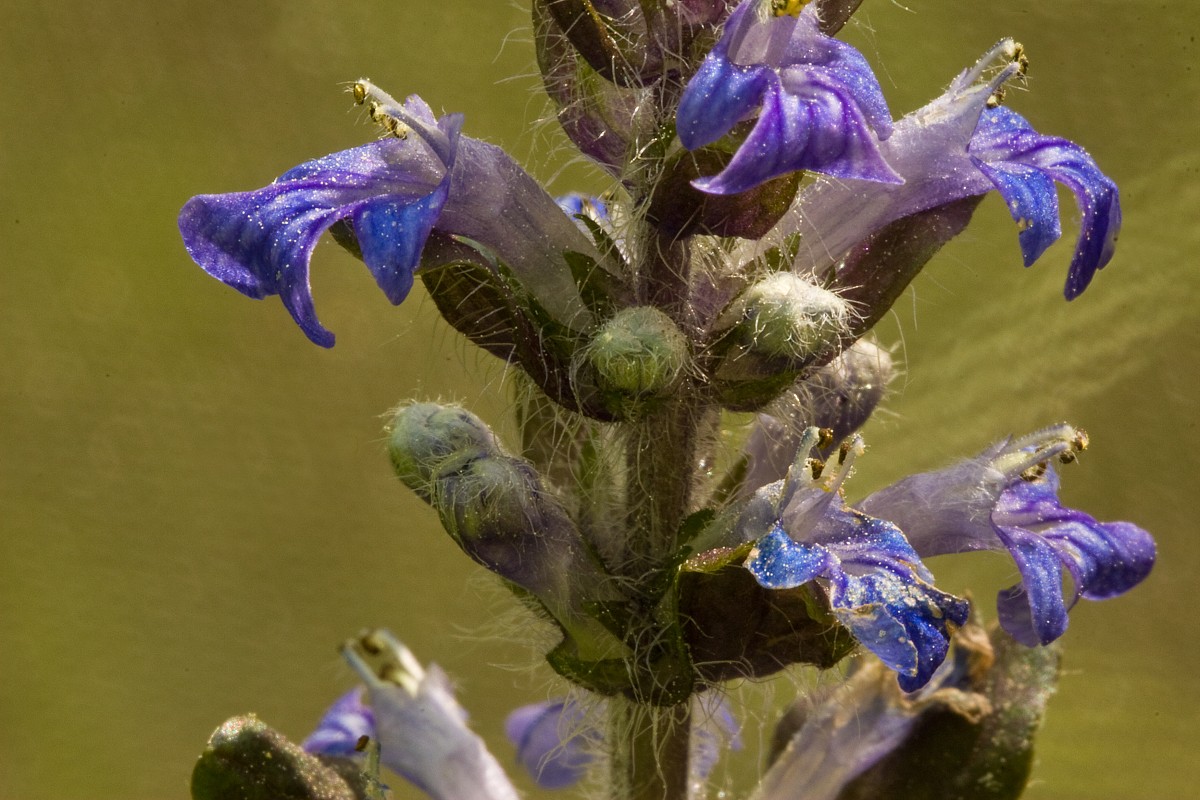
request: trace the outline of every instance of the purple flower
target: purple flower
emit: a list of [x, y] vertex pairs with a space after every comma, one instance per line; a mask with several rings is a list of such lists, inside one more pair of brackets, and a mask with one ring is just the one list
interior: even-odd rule
[[[1128, 522], [1101, 523], [1083, 512], [1064, 507], [1057, 498], [1059, 479], [1048, 463], [1055, 458], [1070, 460], [1086, 441], [1081, 432], [1069, 425], [1059, 425], [1019, 439], [1002, 441], [974, 459], [940, 471], [913, 475], [871, 495], [857, 506], [865, 513], [882, 515], [900, 525], [921, 557], [978, 550], [1007, 550], [1015, 560], [1022, 582], [998, 593], [999, 620], [1006, 631], [1027, 647], [1049, 643], [1062, 635], [1068, 625], [1067, 611], [1080, 597], [1091, 600], [1107, 599], [1128, 591], [1148, 575], [1155, 561], [1155, 543], [1147, 532]], [[1071, 590], [1063, 591], [1064, 568], [1071, 578]]]
[[572, 785], [582, 778], [593, 758], [592, 749], [598, 736], [598, 729], [588, 722], [585, 710], [576, 703], [563, 699], [521, 706], [511, 712], [505, 722], [505, 735], [515, 747], [518, 761], [543, 789], [557, 789]]
[[[414, 784], [435, 800], [517, 800], [518, 793], [484, 743], [466, 724], [466, 714], [456, 701], [447, 677], [434, 665], [423, 669], [411, 652], [385, 630], [371, 631], [344, 645], [343, 654], [365, 685], [380, 751], [380, 762]], [[339, 709], [348, 699], [343, 696], [322, 721], [322, 728], [332, 716], [344, 716], [350, 705]], [[320, 726], [314, 736], [323, 734]]]
[[[794, 588], [814, 580], [824, 590], [836, 618], [858, 641], [897, 673], [901, 687], [910, 692], [922, 687], [945, 658], [953, 630], [967, 620], [968, 603], [931, 586], [932, 577], [898, 525], [847, 507], [839, 492], [856, 455], [863, 447], [858, 436], [839, 454], [840, 463], [828, 465], [820, 478], [814, 476], [815, 464], [805, 458], [819, 440], [818, 430], [810, 427], [800, 445], [797, 460], [786, 479], [760, 489], [737, 521], [743, 538], [758, 538], [746, 564], [761, 586], [773, 589]], [[766, 536], [756, 537], [756, 533], [767, 528]]]
[[711, 194], [732, 194], [746, 191], [774, 177], [798, 170], [811, 170], [836, 177], [895, 183], [902, 182], [880, 152], [879, 139], [886, 139], [892, 131], [891, 116], [878, 83], [864, 58], [853, 48], [821, 33], [816, 4], [806, 7], [797, 18], [790, 15], [759, 17], [760, 0], [744, 0], [727, 20], [722, 37], [687, 85], [678, 108], [677, 133], [683, 145], [691, 151], [720, 139], [739, 122], [757, 116], [754, 126], [727, 166], [718, 175], [694, 181], [695, 187]]
[[362, 736], [375, 738], [375, 720], [372, 709], [363, 702], [361, 687], [356, 687], [339, 698], [323, 715], [316, 728], [301, 744], [304, 750], [315, 755], [352, 756], [359, 752], [358, 744]]
[[560, 258], [565, 250], [593, 253], [589, 240], [558, 211], [554, 200], [498, 147], [460, 135], [463, 117], [455, 113], [436, 120], [429, 106], [413, 95], [402, 105], [363, 80], [355, 85], [356, 96], [369, 101], [372, 115], [396, 135], [308, 162], [288, 171], [268, 187], [251, 192], [195, 196], [184, 206], [178, 223], [190, 256], [208, 273], [253, 299], [277, 294], [305, 334], [317, 345], [332, 347], [335, 337], [317, 320], [309, 283], [309, 260], [320, 234], [343, 219], [353, 232], [364, 262], [389, 300], [398, 305], [409, 293], [426, 241], [433, 230], [469, 238], [488, 248], [528, 286], [548, 308], [568, 319], [581, 312], [576, 289]]
[[1062, 235], [1055, 182], [1063, 183], [1074, 194], [1082, 216], [1081, 227], [1064, 292], [1068, 300], [1084, 292], [1096, 270], [1104, 267], [1112, 258], [1121, 224], [1119, 194], [1115, 183], [1100, 171], [1091, 156], [1078, 145], [1061, 138], [1039, 135], [1021, 115], [1002, 107], [985, 109], [968, 147], [972, 161], [995, 186], [1004, 198], [1019, 229], [1019, 239], [1025, 266], [1030, 266]]
[[[1022, 47], [1006, 39], [989, 51], [973, 68], [962, 73], [942, 96], [898, 121], [891, 136], [879, 146], [882, 156], [904, 180], [902, 185], [860, 184], [820, 181], [802, 191], [792, 209], [761, 244], [749, 248], [760, 254], [781, 236], [800, 233], [800, 247], [795, 269], [822, 273], [837, 263], [851, 248], [898, 219], [997, 189], [1005, 200], [1019, 228], [1019, 240], [1027, 267], [1061, 234], [1054, 182], [1064, 183], [1074, 194], [1082, 212], [1081, 228], [1064, 293], [1069, 300], [1081, 294], [1095, 273], [1111, 259], [1122, 219], [1116, 187], [1082, 148], [1066, 139], [1038, 135], [1021, 116], [1005, 108], [988, 106], [1005, 82], [1023, 71], [1025, 62]], [[990, 81], [979, 82], [984, 70], [1000, 62], [1004, 65]]]

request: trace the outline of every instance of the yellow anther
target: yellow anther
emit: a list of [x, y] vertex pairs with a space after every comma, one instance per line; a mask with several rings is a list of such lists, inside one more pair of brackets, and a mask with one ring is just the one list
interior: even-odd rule
[[361, 82], [355, 82], [352, 86], [351, 90], [354, 101], [356, 105], [361, 105], [365, 102], [367, 95], [367, 87]]
[[770, 0], [770, 5], [773, 15], [777, 17], [787, 16], [798, 16], [802, 9], [812, 0]]
[[1023, 76], [1027, 73], [1029, 62], [1024, 46], [1020, 43], [1014, 43], [1013, 48], [1012, 62], [1017, 64], [1019, 74]]
[[397, 138], [402, 139], [406, 139], [408, 134], [408, 128], [399, 120], [385, 112], [379, 103], [372, 101], [368, 106], [368, 113], [372, 120], [385, 129], [388, 133]]

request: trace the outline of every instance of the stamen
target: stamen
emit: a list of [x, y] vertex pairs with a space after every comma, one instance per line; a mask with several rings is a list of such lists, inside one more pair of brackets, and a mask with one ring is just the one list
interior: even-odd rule
[[1023, 471], [1020, 475], [1021, 479], [1027, 482], [1033, 482], [1042, 478], [1045, 474], [1049, 465], [1045, 462], [1039, 462], [1039, 463]]
[[830, 428], [827, 427], [818, 429], [819, 437], [817, 445], [817, 448], [822, 450], [828, 447], [833, 443], [834, 437], [834, 431]]
[[790, 16], [798, 16], [802, 10], [812, 0], [771, 0], [768, 4], [771, 12], [775, 17]]
[[388, 133], [404, 140], [410, 131], [415, 131], [443, 161], [450, 159], [449, 144], [445, 134], [435, 126], [413, 115], [405, 106], [363, 77], [352, 84], [350, 90], [356, 105], [367, 105], [368, 113], [373, 121], [385, 128]]
[[1003, 85], [1017, 75], [1026, 75], [1029, 62], [1022, 45], [1009, 38], [1000, 41], [979, 59], [975, 65], [960, 75], [952, 84], [952, 91], [957, 92], [964, 92], [983, 79], [984, 74], [990, 69], [1000, 67], [998, 73], [985, 83], [990, 90], [988, 105], [994, 107], [1003, 101]]
[[785, 478], [780, 498], [790, 497], [797, 487], [797, 483], [801, 486], [809, 486], [818, 479], [821, 471], [814, 471], [811, 462], [810, 454], [814, 448], [819, 446], [822, 437], [819, 428], [809, 427], [803, 431], [797, 450], [796, 457]]
[[1086, 447], [1086, 433], [1070, 425], [1064, 423], [1029, 434], [1008, 444], [1001, 453], [992, 460], [992, 467], [1008, 476], [1022, 476], [1032, 469], [1073, 449], [1078, 450], [1075, 442], [1079, 441], [1082, 447]]
[[401, 139], [406, 139], [408, 135], [408, 128], [401, 121], [386, 113], [379, 103], [372, 101], [368, 107], [368, 112], [372, 120], [384, 128], [389, 134]]
[[825, 476], [824, 485], [825, 490], [831, 492], [839, 490], [844, 483], [851, 475], [855, 459], [865, 451], [865, 445], [861, 436], [857, 434], [850, 439], [843, 443], [839, 449], [836, 470]]
[[368, 687], [379, 687], [385, 684], [392, 684], [415, 696], [425, 675], [424, 670], [411, 652], [387, 630], [374, 630], [365, 633], [343, 645], [342, 654]]

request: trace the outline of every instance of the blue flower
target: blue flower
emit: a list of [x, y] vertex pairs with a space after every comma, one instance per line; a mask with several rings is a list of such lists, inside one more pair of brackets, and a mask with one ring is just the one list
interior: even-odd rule
[[[1004, 83], [1023, 72], [1025, 63], [1022, 47], [1006, 39], [989, 51], [975, 66], [959, 75], [941, 97], [898, 121], [891, 136], [880, 147], [882, 156], [904, 180], [902, 185], [850, 184], [834, 181], [820, 181], [802, 190], [791, 210], [761, 243], [749, 246], [744, 258], [763, 253], [786, 235], [800, 234], [800, 248], [794, 267], [803, 272], [823, 273], [831, 269], [855, 246], [898, 219], [998, 189], [1017, 222], [1025, 266], [1031, 265], [1061, 233], [1054, 181], [1061, 182], [1073, 192], [1082, 212], [1081, 230], [1063, 294], [1070, 300], [1084, 291], [1095, 272], [1111, 260], [1122, 220], [1117, 188], [1080, 146], [1064, 139], [1040, 135], [1019, 115], [1002, 107], [989, 107]], [[992, 80], [979, 81], [986, 68], [1002, 65]]]
[[364, 262], [389, 300], [396, 305], [408, 295], [428, 237], [435, 228], [443, 233], [465, 237], [490, 249], [547, 307], [567, 320], [581, 311], [576, 289], [561, 259], [563, 251], [594, 252], [589, 239], [563, 218], [553, 199], [500, 148], [460, 135], [463, 117], [455, 113], [436, 120], [429, 106], [413, 95], [402, 105], [363, 80], [355, 84], [356, 96], [369, 101], [372, 115], [395, 135], [302, 164], [261, 190], [194, 197], [183, 208], [178, 222], [188, 253], [205, 271], [253, 299], [277, 294], [305, 334], [317, 345], [332, 347], [335, 337], [317, 320], [309, 280], [309, 260], [319, 235], [343, 219], [352, 231]]
[[[883, 515], [902, 526], [915, 549], [923, 557], [979, 550], [1006, 550], [1014, 559], [1022, 581], [998, 594], [999, 622], [1020, 643], [1031, 646], [1052, 642], [1066, 631], [1068, 610], [1078, 599], [1101, 600], [1122, 594], [1141, 582], [1151, 571], [1155, 558], [1155, 544], [1148, 532], [1128, 522], [1100, 523], [1084, 512], [1064, 507], [1057, 498], [1059, 479], [1048, 463], [1055, 458], [1070, 460], [1087, 442], [1081, 431], [1063, 424], [1014, 440], [1004, 441], [973, 459], [943, 470], [910, 476], [866, 498], [858, 507], [866, 513]], [[1063, 590], [1064, 569], [1071, 579], [1071, 590]]]
[[814, 465], [804, 459], [820, 438], [815, 428], [809, 428], [799, 448], [800, 455], [786, 479], [759, 490], [737, 522], [744, 538], [768, 521], [768, 534], [759, 538], [746, 563], [760, 585], [773, 589], [794, 588], [814, 580], [822, 588], [838, 621], [897, 675], [904, 691], [914, 691], [925, 684], [945, 658], [953, 630], [966, 623], [969, 604], [932, 586], [932, 577], [898, 525], [847, 507], [839, 491], [862, 444], [857, 436], [848, 450], [841, 451], [841, 464], [829, 466], [823, 482], [812, 475]]
[[434, 664], [424, 669], [411, 652], [385, 630], [370, 631], [343, 646], [343, 655], [362, 680], [369, 707], [362, 702], [363, 689], [356, 689], [341, 698], [330, 709], [304, 745], [309, 752], [327, 755], [350, 755], [345, 746], [364, 734], [378, 740], [380, 763], [410, 781], [435, 800], [518, 800], [518, 794], [501, 767], [482, 741], [466, 724], [466, 714], [456, 701], [448, 679]]
[[356, 687], [339, 698], [325, 713], [314, 730], [300, 745], [308, 752], [316, 755], [351, 756], [359, 752], [359, 741], [364, 736], [375, 738], [375, 719], [371, 708], [363, 702], [361, 688]]
[[683, 145], [691, 151], [720, 139], [738, 123], [757, 115], [754, 127], [720, 174], [693, 182], [698, 189], [715, 195], [743, 192], [774, 177], [798, 170], [811, 170], [836, 177], [895, 183], [902, 182], [880, 152], [879, 139], [886, 139], [892, 130], [891, 116], [878, 83], [865, 59], [853, 48], [820, 32], [817, 4], [811, 4], [798, 16], [759, 16], [760, 0], [744, 0], [727, 20], [722, 36], [685, 88], [677, 113], [677, 133]]
[[1074, 195], [1082, 216], [1079, 236], [1069, 270], [1064, 294], [1069, 300], [1082, 293], [1097, 270], [1104, 267], [1112, 258], [1121, 224], [1119, 194], [1115, 183], [1100, 171], [1091, 156], [1078, 145], [1065, 139], [1038, 134], [1021, 115], [1002, 107], [986, 108], [968, 146], [968, 152], [978, 169], [990, 179], [1005, 200], [1017, 225], [1025, 266], [1030, 266], [1062, 235], [1055, 182], [1065, 184]]
[[505, 735], [515, 747], [518, 761], [543, 789], [563, 788], [574, 784], [580, 780], [593, 760], [593, 749], [599, 734], [594, 724], [588, 724], [585, 711], [579, 704], [563, 699], [520, 706], [508, 715], [505, 724]]

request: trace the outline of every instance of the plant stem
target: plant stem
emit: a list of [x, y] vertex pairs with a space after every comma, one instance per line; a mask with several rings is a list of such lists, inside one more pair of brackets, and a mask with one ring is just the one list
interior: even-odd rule
[[[690, 711], [693, 671], [682, 636], [673, 573], [682, 523], [689, 511], [697, 466], [698, 426], [707, 408], [703, 393], [686, 381], [673, 396], [642, 418], [626, 423], [625, 543], [620, 571], [631, 586], [635, 606], [625, 638], [631, 649], [627, 665], [634, 684], [629, 697], [616, 697], [609, 700], [612, 800], [687, 800], [689, 779]], [[638, 293], [640, 301], [666, 312], [687, 333], [690, 328], [688, 302], [690, 251], [687, 241], [675, 241], [649, 229], [642, 238]]]
[[666, 707], [639, 704], [614, 697], [609, 704], [612, 780], [611, 797], [615, 800], [687, 800], [689, 779], [688, 766], [690, 723], [690, 707], [688, 703]]

